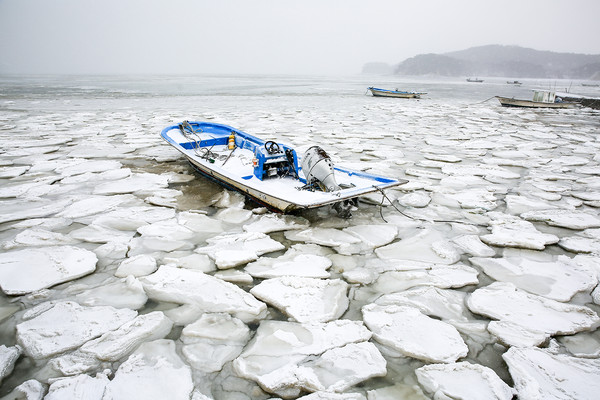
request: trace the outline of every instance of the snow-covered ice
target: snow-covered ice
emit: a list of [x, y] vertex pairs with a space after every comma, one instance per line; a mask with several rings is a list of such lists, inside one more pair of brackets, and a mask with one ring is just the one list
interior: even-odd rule
[[[352, 94], [363, 78], [276, 79], [271, 77], [197, 77], [139, 78], [135, 77], [0, 77], [0, 86], [8, 88], [0, 105], [0, 286], [3, 291], [0, 301], [0, 398], [191, 399], [195, 400], [346, 399], [512, 398], [594, 398], [596, 394], [600, 292], [600, 144], [597, 133], [598, 112], [590, 109], [548, 110], [507, 109], [481, 99], [509, 92], [527, 94], [530, 85], [470, 85], [457, 81], [411, 80], [410, 86], [425, 85], [429, 94], [424, 100], [399, 102]], [[227, 124], [263, 138], [293, 145], [301, 156], [308, 147], [319, 143], [337, 165], [409, 180], [406, 184], [364, 197], [347, 220], [337, 217], [330, 206], [281, 216], [198, 175], [181, 154], [162, 140], [159, 134], [164, 127], [189, 118]]]

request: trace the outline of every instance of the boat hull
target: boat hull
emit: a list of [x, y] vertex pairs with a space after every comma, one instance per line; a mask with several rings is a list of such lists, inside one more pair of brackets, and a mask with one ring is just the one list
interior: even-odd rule
[[414, 92], [398, 91], [389, 90], [374, 88], [368, 88], [371, 92], [373, 96], [378, 97], [406, 98], [420, 98], [420, 96], [427, 93]]
[[547, 102], [538, 102], [529, 100], [525, 100], [496, 96], [502, 106], [507, 107], [535, 108], [552, 108], [559, 109], [570, 108], [575, 104], [566, 102], [551, 103]]
[[[295, 173], [271, 177], [257, 173], [256, 157], [269, 143], [226, 125], [201, 122], [188, 123], [200, 132], [193, 139], [183, 134], [179, 124], [165, 128], [161, 133], [162, 137], [185, 156], [198, 173], [229, 189], [238, 191], [253, 201], [268, 208], [273, 211], [287, 213], [297, 210], [316, 208], [358, 198], [364, 195], [406, 183], [406, 180], [394, 179], [338, 167], [334, 168], [336, 177], [343, 188], [334, 192], [325, 192], [317, 190], [306, 190], [306, 180], [301, 169], [296, 166]], [[232, 149], [228, 147], [227, 140], [230, 135], [234, 137], [235, 147]], [[292, 151], [290, 147], [280, 144], [281, 148]], [[267, 160], [266, 164], [272, 161]]]

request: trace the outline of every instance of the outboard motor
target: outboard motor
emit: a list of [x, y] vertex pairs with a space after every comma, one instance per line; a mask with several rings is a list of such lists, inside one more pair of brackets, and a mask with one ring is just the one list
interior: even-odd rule
[[[302, 159], [302, 168], [308, 185], [316, 184], [325, 192], [333, 192], [342, 189], [337, 183], [335, 178], [333, 165], [329, 156], [323, 149], [318, 146], [312, 146], [307, 150]], [[351, 217], [351, 209], [355, 204], [352, 199], [338, 202], [332, 205], [340, 217], [345, 218]]]
[[329, 156], [323, 149], [318, 146], [312, 146], [307, 150], [302, 159], [302, 168], [308, 184], [312, 184], [316, 183], [324, 192], [331, 192], [341, 190], [335, 179], [333, 165]]

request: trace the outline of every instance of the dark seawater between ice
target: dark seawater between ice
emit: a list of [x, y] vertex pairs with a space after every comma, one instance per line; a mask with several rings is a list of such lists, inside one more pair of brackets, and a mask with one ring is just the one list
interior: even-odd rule
[[[502, 108], [493, 95], [529, 99], [535, 87], [598, 97], [598, 89], [567, 81], [523, 80], [523, 86], [509, 85], [500, 77], [473, 84], [460, 79], [380, 77], [201, 76], [0, 76], [0, 395], [7, 398], [168, 399], [399, 399], [460, 398], [470, 399], [553, 398], [593, 399], [600, 388], [600, 288], [600, 112], [591, 109], [539, 110]], [[327, 151], [335, 164], [409, 180], [405, 185], [366, 198], [346, 221], [328, 207], [287, 216], [267, 212], [239, 195], [196, 175], [183, 157], [159, 137], [162, 128], [185, 120], [223, 123], [260, 137], [294, 145], [300, 154], [315, 143]], [[378, 99], [366, 93], [368, 86], [427, 92], [421, 99]]]

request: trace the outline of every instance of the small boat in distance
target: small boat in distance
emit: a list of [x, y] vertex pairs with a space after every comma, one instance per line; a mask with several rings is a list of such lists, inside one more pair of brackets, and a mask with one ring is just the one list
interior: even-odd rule
[[474, 78], [467, 78], [466, 81], [469, 82], [473, 82], [480, 83], [484, 81], [482, 79]]
[[515, 81], [508, 81], [505, 83], [509, 84], [520, 85], [523, 84], [517, 80], [513, 80]]
[[382, 89], [373, 87], [369, 87], [368, 90], [370, 90], [373, 96], [378, 97], [384, 97], [407, 98], [420, 98], [421, 95], [424, 95], [428, 93], [422, 92], [406, 91], [392, 90]]
[[564, 102], [561, 98], [556, 96], [555, 92], [547, 90], [534, 90], [533, 100], [526, 100], [496, 96], [502, 106], [509, 107], [543, 108], [569, 108], [576, 104], [572, 102]]
[[303, 209], [308, 209], [331, 205], [341, 217], [348, 218], [353, 208], [358, 204], [358, 197], [406, 183], [405, 179], [396, 179], [334, 166], [328, 154], [319, 146], [313, 146], [307, 149], [303, 157], [299, 158], [295, 149], [287, 145], [270, 140], [266, 141], [226, 125], [207, 122], [184, 122], [164, 128], [161, 133], [162, 138], [184, 155], [191, 164], [199, 173], [229, 189], [236, 190], [257, 203], [277, 212], [285, 213]]

